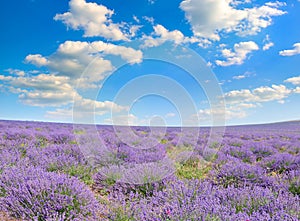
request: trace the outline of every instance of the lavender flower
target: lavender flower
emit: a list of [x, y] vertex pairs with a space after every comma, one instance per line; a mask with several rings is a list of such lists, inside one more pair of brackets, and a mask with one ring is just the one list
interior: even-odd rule
[[58, 174], [50, 172], [46, 172], [40, 168], [32, 167], [27, 168], [21, 167], [16, 168], [11, 168], [4, 171], [0, 178], [0, 204], [3, 210], [9, 212], [12, 216], [28, 220], [53, 220], [57, 218], [60, 220], [97, 220], [97, 213], [101, 212], [99, 205], [91, 191], [82, 183], [75, 178], [69, 177], [63, 174]]

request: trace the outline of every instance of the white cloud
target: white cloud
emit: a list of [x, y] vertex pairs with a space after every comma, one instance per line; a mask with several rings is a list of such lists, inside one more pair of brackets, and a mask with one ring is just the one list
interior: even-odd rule
[[141, 17], [146, 21], [153, 25], [154, 25], [154, 18], [152, 17], [146, 16]]
[[101, 41], [99, 41], [91, 43], [92, 48], [96, 49], [97, 52], [102, 52], [106, 54], [116, 55], [117, 56], [121, 56], [122, 59], [132, 64], [142, 62], [143, 55], [142, 51], [133, 49], [133, 48], [117, 45], [106, 43], [105, 43]]
[[67, 41], [65, 42], [59, 46], [58, 51], [60, 54], [77, 56], [81, 54], [89, 54], [91, 55], [97, 53], [101, 53], [111, 55], [121, 56], [122, 59], [130, 63], [140, 63], [142, 60], [143, 55], [142, 51], [120, 45], [110, 44], [112, 43], [106, 43], [102, 41], [96, 41], [89, 43], [90, 42], [72, 41]]
[[171, 31], [167, 30], [164, 26], [160, 25], [153, 26], [154, 32], [152, 35], [156, 37], [148, 36], [144, 36], [144, 42], [143, 47], [155, 47], [160, 45], [166, 42], [167, 41], [171, 41], [175, 43], [175, 44], [179, 44], [183, 42], [185, 38], [182, 32], [181, 32], [177, 30]]
[[250, 90], [246, 89], [241, 89], [243, 90], [236, 90], [230, 91], [224, 94], [224, 96], [226, 103], [232, 103], [230, 104], [239, 103], [242, 101], [247, 102], [252, 101], [254, 100], [254, 96]]
[[[71, 112], [84, 116], [91, 114], [101, 115], [105, 113], [112, 112], [118, 112], [127, 111], [130, 107], [119, 105], [111, 101], [97, 101], [82, 97], [69, 83], [69, 77], [58, 76], [51, 74], [38, 74], [40, 75], [23, 77], [17, 76], [16, 77], [10, 76], [6, 76], [0, 75], [0, 79], [6, 87], [13, 93], [19, 94], [19, 98], [22, 103], [32, 106], [48, 107], [59, 107], [67, 105], [74, 105], [74, 110], [76, 110]], [[72, 113], [64, 109], [58, 108], [57, 111], [60, 116], [63, 114]], [[50, 115], [56, 113], [56, 110], [48, 113]]]
[[61, 76], [56, 76], [52, 74], [40, 74], [35, 76], [26, 76], [28, 77], [20, 76], [13, 77], [11, 76], [0, 76], [0, 80], [4, 81], [5, 84], [9, 90], [13, 93], [19, 94], [20, 101], [28, 105], [35, 106], [58, 106], [67, 104], [73, 101], [73, 97], [78, 95], [74, 88], [68, 83], [70, 78]]
[[252, 0], [232, 0], [230, 3], [230, 5], [235, 6], [243, 4], [247, 4], [252, 2]]
[[171, 40], [175, 42], [175, 44], [179, 44], [184, 41], [184, 36], [181, 31], [176, 30], [172, 31], [168, 31], [166, 28], [161, 25], [156, 25], [154, 28], [155, 34], [161, 37], [161, 39], [166, 40]]
[[220, 104], [223, 98], [225, 101], [225, 109], [220, 107], [212, 109], [203, 109], [199, 110], [198, 114], [198, 118], [202, 121], [208, 122], [212, 123], [212, 116], [214, 116], [216, 120], [225, 120], [225, 121], [238, 118], [244, 118], [248, 116], [248, 110], [250, 109], [259, 107], [263, 103], [267, 102], [276, 101], [281, 104], [283, 104], [286, 98], [293, 93], [300, 93], [300, 89], [289, 89], [282, 85], [272, 85], [271, 87], [265, 86], [259, 87], [252, 90], [247, 89], [235, 90], [225, 93], [220, 102]]
[[239, 80], [250, 77], [251, 76], [256, 75], [254, 73], [248, 72], [243, 73], [245, 74], [233, 76], [233, 79], [238, 80]]
[[300, 85], [300, 76], [296, 76], [298, 77], [294, 77], [286, 79], [284, 82], [291, 83], [295, 85]]
[[37, 64], [37, 60], [28, 59], [28, 55], [25, 60], [39, 66], [44, 66], [48, 67], [51, 71], [56, 73], [60, 76], [67, 76], [72, 80], [74, 85], [80, 81], [82, 85], [86, 85], [83, 81], [82, 83], [84, 73], [84, 79], [86, 83], [91, 83], [99, 81], [105, 78], [109, 71], [112, 71], [114, 67], [109, 60], [105, 60], [103, 57], [106, 55], [112, 55], [119, 56], [126, 61], [132, 64], [141, 62], [143, 55], [140, 50], [136, 50], [132, 48], [101, 42], [103, 41], [95, 41], [91, 43], [78, 41], [67, 41], [59, 45], [59, 46], [56, 52], [47, 58], [45, 58], [40, 55], [30, 55], [30, 57], [39, 58], [39, 60], [46, 60], [47, 62]]
[[274, 44], [273, 42], [268, 42], [270, 43], [266, 43], [263, 47], [264, 52], [266, 50], [268, 50], [275, 45]]
[[252, 92], [255, 98], [255, 101], [258, 102], [265, 102], [277, 100], [281, 100], [287, 97], [291, 92], [291, 90], [287, 88], [283, 85], [272, 85], [271, 87], [267, 87], [267, 86], [254, 89]]
[[275, 45], [273, 44], [275, 43], [271, 42], [269, 35], [266, 35], [266, 37], [263, 42], [265, 43], [263, 47], [264, 52], [265, 51], [268, 50]]
[[217, 118], [222, 118], [228, 120], [238, 118], [243, 118], [248, 116], [248, 109], [255, 108], [261, 106], [262, 103], [267, 102], [276, 101], [279, 103], [283, 104], [286, 98], [293, 93], [297, 93], [295, 91], [287, 88], [283, 85], [272, 85], [271, 87], [265, 86], [259, 87], [252, 90], [247, 89], [235, 90], [225, 93], [223, 97], [221, 98], [225, 100], [226, 107], [225, 110], [219, 109], [212, 110], [208, 109], [202, 109], [199, 113], [203, 120], [211, 118], [213, 113]]
[[139, 18], [135, 15], [133, 15], [134, 22], [135, 20], [137, 23], [141, 23], [140, 22]]
[[249, 103], [260, 103], [265, 102], [282, 100], [286, 98], [290, 94], [291, 94], [292, 90], [287, 88], [283, 85], [272, 85], [271, 87], [265, 86], [259, 87], [252, 90], [245, 89], [239, 90], [235, 90], [228, 92], [224, 94], [224, 98], [227, 104], [235, 104], [248, 102]]
[[120, 45], [110, 44], [112, 43], [106, 43], [102, 41], [95, 41], [90, 43], [86, 42], [76, 41], [67, 41], [65, 42], [59, 46], [58, 51], [61, 54], [68, 55], [77, 56], [81, 54], [87, 54], [92, 55], [95, 53], [102, 53], [106, 54], [111, 55], [121, 56], [121, 58], [130, 63], [140, 63], [142, 60], [143, 55], [142, 51]]
[[91, 119], [95, 120], [94, 119], [94, 117], [98, 115], [103, 115], [107, 113], [114, 113], [121, 112], [125, 110], [128, 110], [128, 107], [119, 105], [111, 101], [98, 101], [84, 98], [80, 96], [78, 96], [72, 101], [74, 101], [73, 106], [71, 106], [64, 108], [58, 108], [55, 110], [48, 111], [46, 112], [46, 116], [47, 118], [56, 119], [70, 120], [75, 119], [75, 121], [86, 122], [84, 123], [88, 122], [90, 123]]
[[244, 75], [236, 75], [238, 76], [233, 76], [233, 79], [238, 80], [240, 80], [246, 78], [246, 76]]
[[213, 63], [209, 61], [207, 63], [207, 67], [212, 67], [213, 65]]
[[279, 54], [282, 56], [291, 56], [295, 55], [300, 54], [300, 43], [296, 43], [292, 46], [295, 48], [292, 49], [280, 51]]
[[93, 113], [100, 115], [103, 115], [104, 113], [113, 112], [118, 112], [125, 111], [129, 109], [129, 107], [119, 105], [111, 101], [98, 101], [84, 98], [80, 97], [77, 97], [74, 104], [74, 111], [78, 112]]
[[217, 109], [200, 109], [198, 113], [198, 117], [201, 123], [201, 121], [207, 122], [208, 120], [209, 122], [212, 121], [213, 116], [214, 118], [214, 120], [221, 121], [219, 120], [224, 120], [224, 121], [232, 119], [241, 118], [243, 118], [247, 116], [247, 114], [244, 109], [238, 107], [230, 106], [231, 107], [227, 107], [224, 109], [219, 108]]
[[[78, 82], [84, 89], [88, 89], [96, 87], [95, 83], [104, 78], [107, 71], [111, 71], [114, 68], [109, 60], [102, 58], [106, 55], [112, 55], [119, 56], [126, 61], [132, 64], [141, 62], [143, 55], [141, 51], [128, 47], [97, 41], [91, 43], [76, 41], [67, 41], [59, 45], [56, 52], [46, 58], [39, 54], [35, 55], [28, 55], [25, 59], [26, 62], [31, 63], [37, 66], [44, 66], [51, 70], [49, 74], [30, 71], [26, 72], [19, 70], [8, 69], [7, 71], [12, 75], [5, 76], [0, 74], [0, 81], [2, 84], [1, 90], [4, 89], [19, 95], [19, 100], [23, 103], [31, 106], [50, 107], [57, 107], [56, 110], [47, 112], [47, 116], [52, 118], [56, 114], [61, 117], [64, 116], [69, 117], [75, 112], [70, 109], [70, 105], [76, 104], [76, 114], [83, 118], [91, 114], [102, 115], [110, 112], [121, 112], [129, 109], [128, 107], [119, 105], [111, 101], [95, 101], [81, 96], [75, 88]], [[68, 105], [69, 108], [63, 108]], [[85, 73], [84, 77], [81, 76]]]
[[103, 5], [99, 5], [95, 3], [88, 3], [84, 0], [71, 0], [69, 3], [69, 11], [62, 14], [57, 14], [54, 18], [55, 20], [59, 20], [63, 22], [68, 27], [76, 30], [80, 29], [84, 29], [84, 36], [87, 37], [100, 36], [109, 39], [118, 41], [119, 40], [128, 40], [127, 36], [121, 30], [121, 24], [116, 24], [112, 22], [111, 17], [114, 13], [114, 11], [109, 9]]
[[3, 81], [9, 81], [14, 78], [12, 76], [8, 76], [0, 75], [0, 80]]
[[39, 54], [33, 54], [35, 55], [30, 54], [26, 56], [25, 60], [27, 63], [31, 63], [38, 67], [45, 66], [47, 65], [49, 61], [46, 58]]
[[294, 89], [293, 88], [293, 93], [299, 93], [300, 95], [300, 87], [299, 86], [297, 87]]
[[25, 76], [25, 72], [21, 70], [17, 69], [13, 69], [10, 68], [5, 70], [6, 71], [10, 74], [20, 76]]
[[58, 51], [52, 55], [48, 57], [48, 61], [45, 67], [49, 68], [53, 72], [60, 76], [67, 76], [75, 83], [77, 79], [81, 78], [82, 75], [85, 74], [85, 78], [87, 82], [96, 82], [103, 79], [106, 76], [105, 73], [114, 69], [110, 61], [105, 60], [101, 57], [88, 53], [82, 53], [78, 52], [74, 53], [64, 54]]
[[56, 121], [61, 120], [65, 121], [69, 121], [72, 122], [73, 120], [73, 113], [72, 109], [57, 108], [59, 109], [48, 111], [46, 112], [45, 117], [49, 119], [52, 119]]
[[168, 41], [172, 42], [176, 45], [178, 45], [184, 43], [197, 43], [198, 45], [199, 46], [204, 48], [208, 47], [211, 43], [209, 40], [197, 37], [191, 36], [193, 37], [186, 37], [181, 31], [177, 30], [170, 31], [163, 26], [159, 24], [153, 27], [154, 31], [150, 36], [143, 36], [144, 44], [141, 46], [145, 48], [150, 47], [156, 47], [163, 44]]
[[229, 49], [222, 49], [221, 51], [224, 58], [225, 56], [226, 60], [225, 61], [217, 60], [216, 59], [216, 64], [220, 66], [227, 66], [234, 65], [238, 65], [242, 64], [247, 57], [247, 55], [253, 51], [257, 50], [259, 49], [258, 45], [254, 42], [253, 41], [250, 41], [246, 42], [241, 42], [234, 45], [234, 49], [233, 51]]
[[213, 121], [213, 120], [218, 124], [226, 123], [228, 121], [234, 119], [239, 119], [244, 118], [248, 116], [248, 114], [247, 110], [257, 107], [257, 105], [256, 104], [252, 104], [246, 103], [240, 102], [242, 103], [231, 104], [227, 104], [224, 106], [216, 107], [212, 108], [202, 109], [199, 110], [197, 115], [196, 116], [192, 116], [192, 120], [195, 122], [199, 122], [196, 124], [200, 125], [201, 123], [204, 124], [212, 125]]
[[180, 5], [180, 7], [185, 13], [186, 18], [189, 22], [192, 28], [192, 30], [195, 36], [201, 37], [216, 41], [220, 41], [220, 33], [224, 32], [226, 33], [233, 32], [241, 36], [250, 35], [254, 35], [261, 31], [262, 28], [266, 28], [272, 24], [272, 17], [282, 15], [287, 13], [277, 8], [286, 5], [283, 3], [277, 2], [270, 4], [267, 3], [259, 7], [239, 9], [233, 8], [239, 2], [232, 0], [183, 0]]
[[19, 99], [25, 104], [32, 106], [38, 106], [42, 107], [47, 106], [57, 106], [66, 105], [73, 101], [74, 96], [77, 94], [74, 90], [71, 94], [70, 92], [54, 91], [49, 92], [47, 91], [41, 91], [35, 90], [37, 91], [28, 91], [19, 95]]
[[130, 25], [129, 32], [129, 36], [132, 38], [136, 36], [137, 34], [137, 33], [142, 26], [140, 25], [132, 25], [131, 27]]
[[11, 86], [23, 88], [29, 88], [33, 90], [35, 89], [48, 91], [51, 90], [68, 90], [72, 87], [68, 84], [68, 77], [56, 76], [52, 74], [38, 74], [40, 75], [32, 76], [8, 76], [0, 75], [0, 80], [8, 82]]

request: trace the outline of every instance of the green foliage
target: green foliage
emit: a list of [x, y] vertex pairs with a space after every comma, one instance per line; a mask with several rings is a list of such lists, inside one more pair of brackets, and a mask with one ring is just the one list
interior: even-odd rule
[[128, 217], [124, 211], [122, 207], [118, 207], [113, 209], [114, 219], [112, 220], [117, 221], [133, 221], [135, 220], [131, 217]]
[[1, 187], [0, 190], [0, 197], [5, 197], [6, 196], [6, 192], [5, 188]]
[[292, 183], [291, 185], [290, 183], [289, 190], [289, 191], [295, 195], [296, 195], [300, 196], [300, 185], [298, 185], [294, 183]]
[[232, 146], [239, 147], [243, 146], [242, 145], [242, 143], [238, 142], [233, 142], [229, 144]]
[[84, 165], [76, 165], [66, 166], [62, 168], [58, 167], [58, 165], [56, 164], [50, 164], [48, 168], [47, 167], [47, 171], [52, 172], [62, 172], [64, 173], [78, 178], [86, 184], [88, 185], [92, 185], [93, 183], [92, 175], [93, 173], [92, 168], [88, 166]]
[[49, 143], [49, 142], [47, 138], [43, 136], [37, 136], [36, 139], [36, 144], [35, 142], [36, 146], [36, 147], [45, 148]]
[[235, 208], [235, 212], [237, 213], [247, 211], [247, 214], [250, 215], [254, 212], [256, 211], [263, 206], [268, 204], [268, 201], [265, 199], [257, 199], [249, 198], [244, 200], [241, 202], [237, 202], [239, 201], [234, 202], [232, 206]]
[[177, 177], [181, 178], [190, 179], [194, 179], [192, 178], [199, 179], [204, 179], [211, 169], [211, 167], [209, 163], [201, 160], [197, 158], [191, 158], [189, 159], [183, 163], [178, 164], [177, 167], [176, 173]]
[[85, 134], [87, 132], [84, 130], [75, 129], [74, 131], [73, 129], [73, 133], [79, 135]]
[[168, 143], [168, 140], [167, 139], [163, 139], [159, 142], [162, 144], [164, 144]]
[[217, 142], [212, 142], [209, 147], [209, 148], [216, 149], [220, 148], [220, 144]]

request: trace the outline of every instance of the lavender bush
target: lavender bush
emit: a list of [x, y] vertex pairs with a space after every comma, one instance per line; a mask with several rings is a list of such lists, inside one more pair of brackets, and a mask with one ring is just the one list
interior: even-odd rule
[[28, 220], [97, 220], [97, 213], [101, 212], [100, 208], [92, 192], [82, 183], [75, 178], [68, 177], [67, 175], [49, 172], [45, 172], [42, 168], [32, 167], [26, 168], [22, 167], [6, 169], [0, 177], [0, 197], [1, 209], [10, 213], [12, 216]]

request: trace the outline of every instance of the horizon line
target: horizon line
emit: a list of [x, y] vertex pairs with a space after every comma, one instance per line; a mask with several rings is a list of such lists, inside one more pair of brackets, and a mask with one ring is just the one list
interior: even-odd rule
[[85, 122], [80, 123], [63, 121], [48, 121], [44, 120], [22, 119], [4, 119], [0, 118], [0, 121], [9, 121], [28, 122], [42, 123], [65, 124], [84, 125], [88, 126], [92, 125], [101, 126], [108, 126], [127, 127], [159, 127], [178, 128], [183, 127], [188, 128], [207, 127], [227, 127], [246, 126], [256, 126], [263, 125], [276, 124], [285, 123], [296, 122], [300, 122], [300, 119], [295, 119], [280, 121], [265, 122], [257, 123], [234, 124], [216, 125], [201, 125], [197, 126], [191, 125], [192, 126], [184, 125], [186, 126], [178, 125], [164, 125], [166, 126], [160, 125], [155, 126], [143, 125], [130, 125], [110, 124], [90, 123], [83, 123]]

